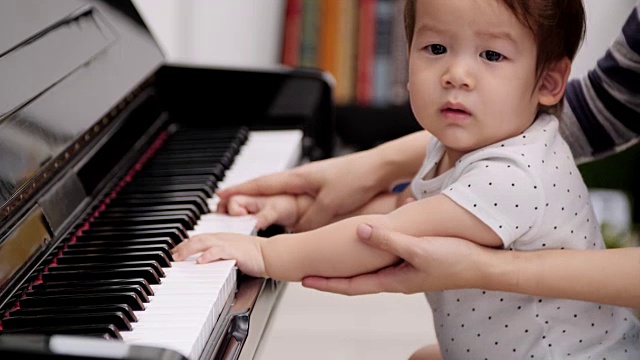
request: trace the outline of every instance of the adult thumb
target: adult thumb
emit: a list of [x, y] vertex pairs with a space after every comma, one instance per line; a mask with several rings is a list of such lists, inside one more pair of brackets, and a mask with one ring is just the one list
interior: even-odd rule
[[417, 242], [421, 240], [415, 237], [406, 235], [398, 232], [392, 231], [382, 227], [365, 224], [360, 224], [356, 230], [357, 235], [362, 241], [371, 246], [395, 255], [407, 261], [411, 262], [409, 258], [413, 258], [416, 250]]

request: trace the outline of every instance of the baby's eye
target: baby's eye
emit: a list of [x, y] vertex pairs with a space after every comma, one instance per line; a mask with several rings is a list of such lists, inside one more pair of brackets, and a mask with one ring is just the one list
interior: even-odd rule
[[486, 50], [481, 53], [480, 56], [486, 59], [491, 62], [499, 62], [499, 61], [504, 59], [504, 56], [498, 52], [490, 50]]
[[447, 51], [446, 47], [440, 44], [430, 44], [432, 45], [427, 45], [425, 48], [429, 54], [436, 55], [440, 55], [446, 53]]

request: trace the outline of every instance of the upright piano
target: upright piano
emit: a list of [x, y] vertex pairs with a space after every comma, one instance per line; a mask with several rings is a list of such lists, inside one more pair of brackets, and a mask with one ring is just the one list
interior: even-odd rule
[[[284, 285], [270, 279], [256, 279], [240, 273], [232, 260], [197, 265], [192, 261], [174, 262], [169, 250], [195, 233], [215, 231], [255, 233], [253, 218], [215, 214], [215, 189], [309, 161], [330, 157], [334, 146], [333, 83], [328, 74], [312, 69], [244, 69], [168, 64], [138, 12], [129, 0], [2, 0], [0, 10], [0, 357], [139, 359], [221, 359], [252, 358]], [[268, 237], [275, 229], [260, 234]]]

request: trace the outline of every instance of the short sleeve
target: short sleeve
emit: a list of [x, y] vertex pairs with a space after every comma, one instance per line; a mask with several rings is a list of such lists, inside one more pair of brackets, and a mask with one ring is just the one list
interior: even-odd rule
[[542, 218], [544, 202], [544, 195], [538, 178], [522, 164], [509, 157], [477, 161], [456, 170], [458, 173], [455, 181], [443, 188], [442, 193], [467, 210], [491, 228], [501, 238], [505, 248], [509, 247], [513, 242], [535, 228]]

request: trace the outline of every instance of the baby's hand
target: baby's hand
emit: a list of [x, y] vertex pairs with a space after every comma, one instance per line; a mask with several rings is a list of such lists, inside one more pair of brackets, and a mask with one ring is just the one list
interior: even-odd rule
[[298, 221], [299, 215], [298, 208], [295, 196], [287, 195], [265, 196], [257, 196], [235, 195], [230, 198], [227, 205], [226, 210], [229, 214], [237, 216], [251, 214], [255, 214], [256, 218], [256, 228], [263, 229], [273, 224], [288, 226], [294, 225]]
[[259, 237], [233, 233], [210, 233], [204, 234], [196, 235], [181, 243], [172, 249], [172, 253], [174, 261], [181, 261], [196, 253], [203, 252], [196, 260], [197, 263], [206, 263], [221, 260], [235, 259], [239, 269], [246, 274], [257, 277], [268, 277], [266, 272], [261, 250]]

